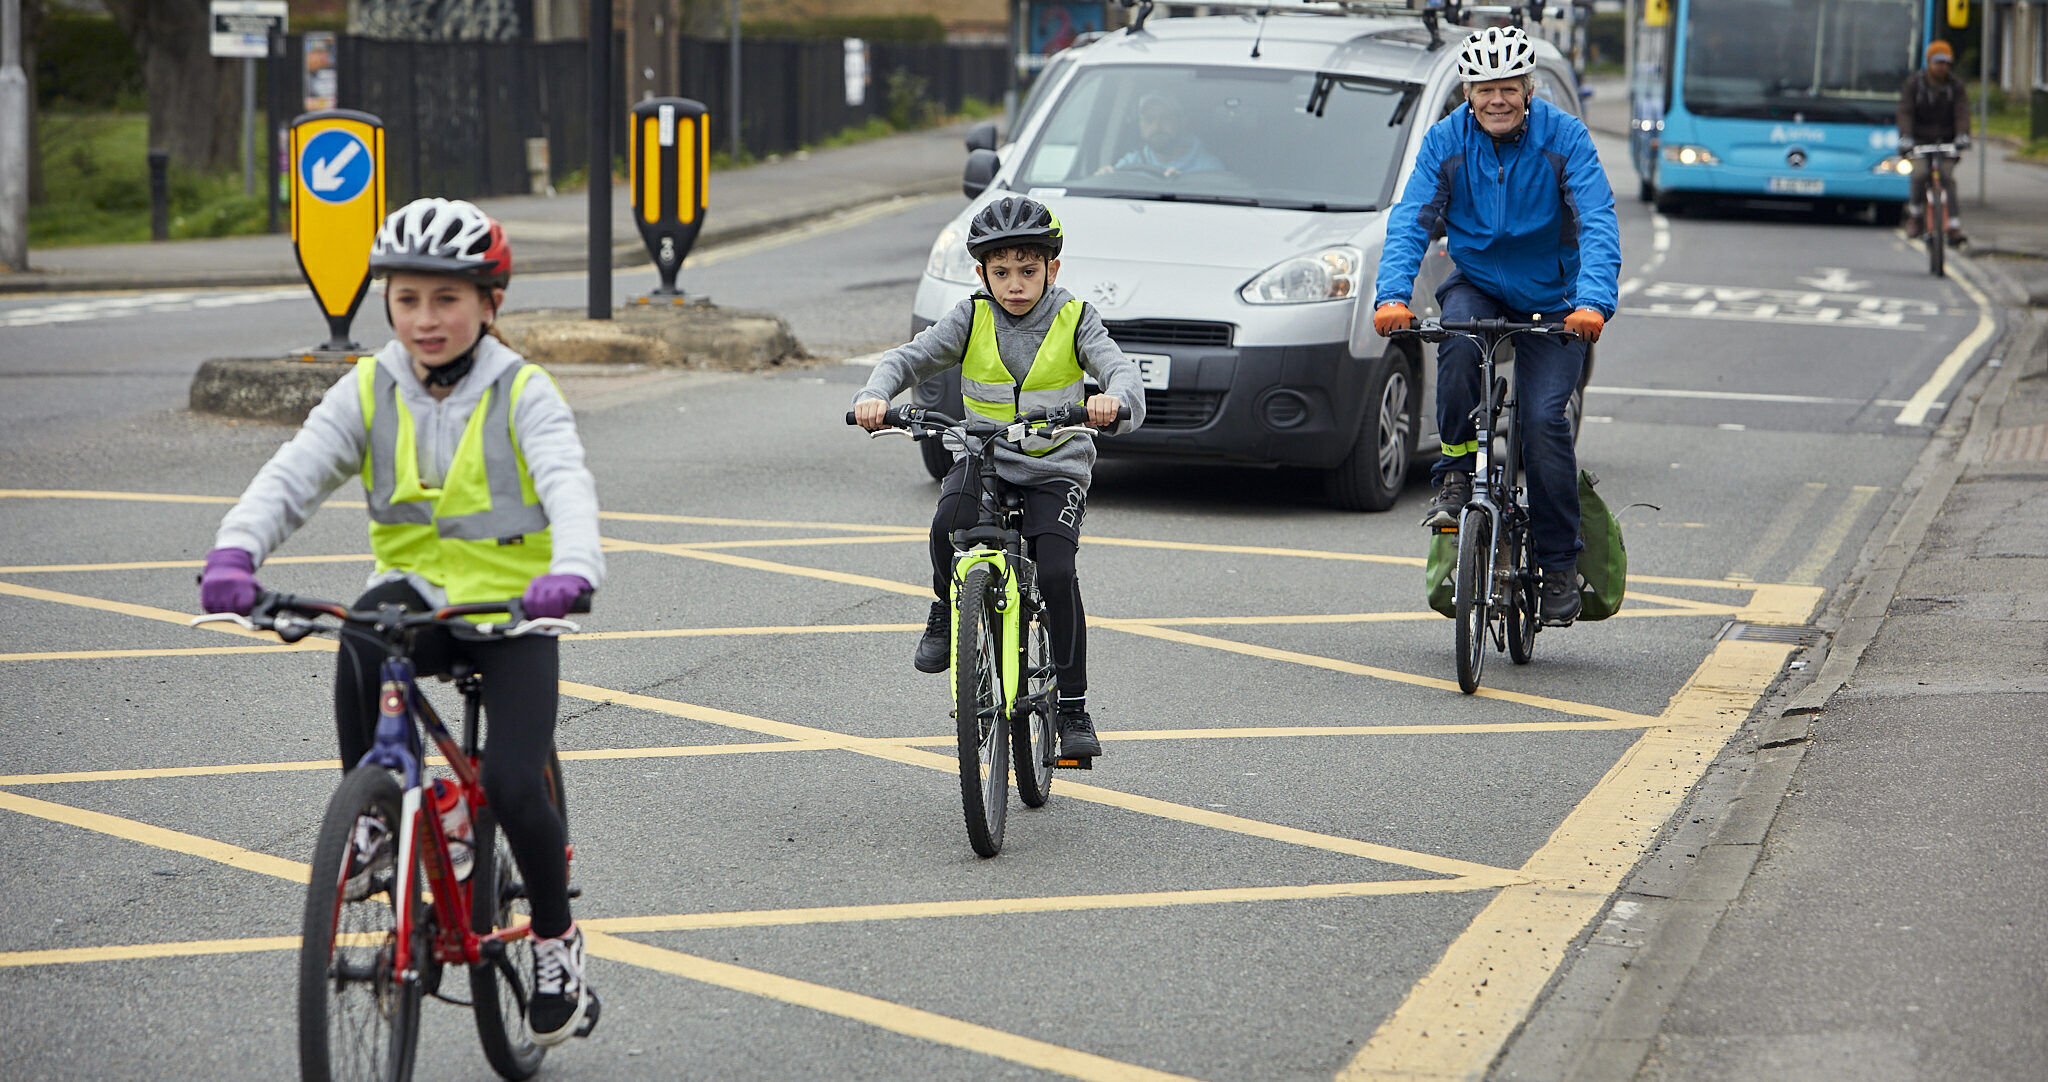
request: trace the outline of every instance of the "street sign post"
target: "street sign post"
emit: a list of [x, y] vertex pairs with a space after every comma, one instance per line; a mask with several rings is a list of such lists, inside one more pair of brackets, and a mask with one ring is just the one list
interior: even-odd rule
[[346, 351], [361, 348], [349, 339], [349, 328], [369, 282], [369, 254], [384, 213], [383, 128], [379, 117], [351, 110], [327, 110], [301, 115], [292, 123], [290, 161], [292, 170], [291, 225], [294, 248], [302, 271], [328, 323], [331, 337], [321, 349]]
[[634, 105], [630, 130], [631, 188], [635, 223], [655, 261], [662, 283], [651, 296], [681, 298], [675, 283], [680, 266], [701, 230], [705, 207], [704, 179], [708, 171], [708, 122], [706, 105], [693, 100], [678, 98], [653, 98]]
[[212, 0], [210, 7], [210, 54], [215, 57], [243, 59], [243, 166], [245, 195], [254, 195], [254, 135], [255, 61], [270, 55], [272, 36], [283, 34], [287, 27], [289, 10], [287, 0]]

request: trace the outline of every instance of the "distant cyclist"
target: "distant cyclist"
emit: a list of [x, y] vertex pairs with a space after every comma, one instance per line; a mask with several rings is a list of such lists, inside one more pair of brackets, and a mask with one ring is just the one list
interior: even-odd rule
[[[1970, 144], [1970, 106], [1964, 81], [1952, 75], [1953, 49], [1947, 41], [1936, 40], [1927, 45], [1924, 68], [1910, 75], [1902, 88], [1896, 114], [1902, 155], [1916, 146], [1926, 144], [1952, 144], [1963, 149]], [[1929, 160], [1914, 160], [1907, 207], [1909, 236], [1920, 237], [1927, 229], [1921, 219], [1931, 171]], [[1950, 245], [1964, 244], [1955, 178], [1957, 156], [1944, 156], [1941, 181], [1948, 200], [1949, 230], [1947, 240]]]
[[[369, 268], [387, 281], [384, 303], [396, 338], [332, 387], [295, 436], [263, 467], [222, 523], [199, 584], [206, 611], [248, 614], [260, 592], [253, 573], [341, 484], [360, 475], [368, 496], [370, 543], [377, 565], [357, 610], [392, 602], [412, 610], [521, 597], [528, 617], [559, 617], [603, 579], [596, 491], [570, 409], [549, 375], [501, 342], [492, 328], [511, 275], [511, 252], [501, 226], [468, 202], [422, 198], [389, 215], [374, 240]], [[557, 720], [558, 642], [549, 634], [475, 642], [434, 628], [417, 634], [412, 655], [420, 675], [445, 673], [453, 660], [467, 660], [480, 675], [489, 737], [481, 775], [489, 805], [511, 846], [531, 903], [536, 972], [528, 1022], [537, 1043], [556, 1046], [577, 1030], [596, 998], [584, 974], [584, 946], [569, 909], [566, 828], [550, 799], [545, 772]], [[367, 632], [347, 628], [340, 644], [334, 699], [342, 766], [351, 769], [371, 747], [379, 714], [381, 643]], [[373, 875], [390, 865], [398, 842], [367, 816], [357, 824], [350, 888], [367, 894]], [[467, 874], [471, 854], [452, 852], [459, 874]]]
[[[1428, 130], [1403, 196], [1391, 213], [1376, 288], [1375, 328], [1381, 335], [1412, 325], [1411, 294], [1424, 251], [1434, 236], [1445, 235], [1455, 269], [1436, 293], [1444, 320], [1542, 317], [1562, 322], [1582, 340], [1523, 335], [1516, 342], [1515, 374], [1543, 622], [1554, 626], [1572, 623], [1580, 611], [1578, 470], [1567, 408], [1583, 371], [1588, 342], [1596, 341], [1616, 308], [1620, 250], [1612, 192], [1587, 129], [1576, 116], [1533, 96], [1535, 48], [1522, 29], [1492, 27], [1473, 33], [1463, 44], [1457, 61], [1468, 101]], [[1480, 396], [1477, 344], [1453, 338], [1438, 348], [1437, 410], [1442, 455], [1432, 471], [1436, 492], [1422, 525], [1451, 526], [1470, 497], [1477, 434], [1470, 415]]]

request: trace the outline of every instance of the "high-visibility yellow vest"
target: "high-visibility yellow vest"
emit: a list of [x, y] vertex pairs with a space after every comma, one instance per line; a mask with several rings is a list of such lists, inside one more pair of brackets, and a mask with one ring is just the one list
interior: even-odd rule
[[[1021, 387], [1002, 361], [998, 346], [991, 298], [975, 297], [974, 315], [963, 359], [962, 374], [963, 403], [970, 411], [986, 419], [1002, 423], [1015, 419], [1019, 412], [1078, 403], [1085, 401], [1084, 371], [1078, 360], [1075, 340], [1084, 302], [1073, 298], [1063, 305], [1044, 338]], [[1040, 457], [1073, 437], [1071, 433], [1054, 441], [1033, 433], [1020, 444], [1026, 453]]]
[[421, 484], [414, 419], [398, 398], [396, 379], [370, 356], [357, 362], [357, 375], [369, 447], [360, 472], [368, 497], [371, 543], [378, 573], [395, 570], [414, 573], [446, 590], [449, 605], [519, 598], [533, 578], [548, 573], [553, 550], [550, 530], [512, 424], [513, 410], [528, 381], [543, 369], [525, 363], [509, 369], [488, 388], [472, 413], [440, 488], [427, 488]]

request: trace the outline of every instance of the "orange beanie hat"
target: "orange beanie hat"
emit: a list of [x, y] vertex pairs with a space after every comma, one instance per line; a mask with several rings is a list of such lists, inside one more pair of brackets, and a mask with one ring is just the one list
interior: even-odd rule
[[1954, 55], [1952, 47], [1944, 40], [1935, 40], [1929, 44], [1926, 50], [1926, 62], [1932, 63], [1938, 60], [1953, 63]]

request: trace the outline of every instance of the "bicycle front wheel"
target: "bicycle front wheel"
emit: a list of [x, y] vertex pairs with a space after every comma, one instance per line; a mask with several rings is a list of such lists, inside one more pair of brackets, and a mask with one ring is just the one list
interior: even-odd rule
[[[535, 979], [533, 940], [531, 935], [504, 943], [502, 959], [487, 957], [468, 973], [479, 1040], [488, 1062], [501, 1077], [517, 1082], [535, 1075], [548, 1049], [533, 1041], [525, 1018]], [[531, 906], [509, 844], [489, 807], [477, 810], [474, 827], [477, 856], [470, 882], [472, 931], [483, 936], [531, 921]], [[550, 797], [566, 822], [558, 755], [551, 750], [545, 769]]]
[[[422, 966], [429, 943], [416, 931], [424, 926], [417, 874], [407, 877], [413, 885], [406, 899], [398, 900], [396, 856], [402, 829], [401, 792], [397, 779], [381, 768], [365, 767], [350, 771], [329, 802], [315, 846], [304, 913], [299, 974], [299, 1047], [302, 1079], [308, 1082], [407, 1082], [412, 1074], [418, 1038], [421, 988], [417, 980], [400, 980], [395, 966], [400, 909], [409, 914], [408, 926], [414, 930], [413, 965]], [[382, 834], [360, 859], [355, 841], [360, 820], [367, 837]]]
[[[1928, 234], [1926, 243], [1931, 275], [1939, 277], [1945, 275], [1945, 247], [1948, 228], [1948, 210], [1945, 198], [1938, 194], [1932, 198], [1927, 219]], [[1939, 178], [1930, 181], [1933, 186], [1939, 187]]]
[[1483, 509], [1467, 508], [1461, 515], [1459, 527], [1458, 559], [1454, 599], [1456, 656], [1458, 684], [1464, 693], [1471, 694], [1478, 688], [1483, 666], [1488, 621], [1491, 572], [1492, 532], [1490, 515]]
[[1001, 618], [993, 605], [994, 576], [987, 564], [974, 566], [958, 588], [956, 613], [955, 716], [964, 815], [971, 846], [980, 857], [991, 857], [999, 853], [1003, 839], [1008, 793], [1008, 738], [1000, 662], [1000, 637], [995, 623]]
[[1056, 751], [1055, 718], [1056, 680], [1045, 613], [1041, 610], [1030, 617], [1025, 630], [1025, 651], [1021, 658], [1026, 693], [1032, 705], [1020, 708], [1011, 720], [1017, 782], [1020, 798], [1029, 807], [1043, 807], [1050, 795]]

